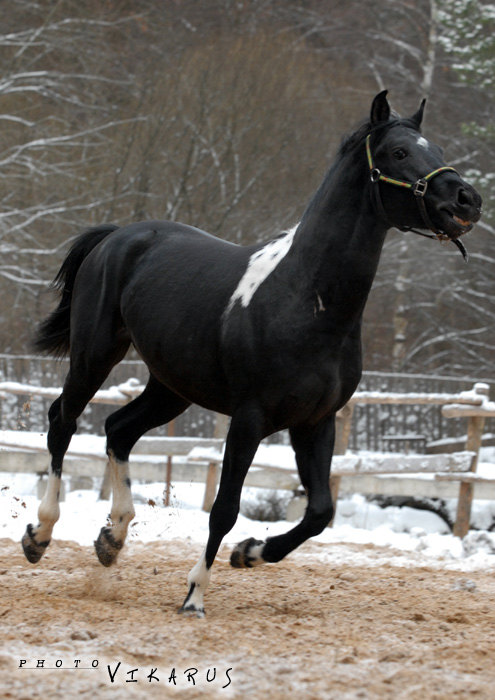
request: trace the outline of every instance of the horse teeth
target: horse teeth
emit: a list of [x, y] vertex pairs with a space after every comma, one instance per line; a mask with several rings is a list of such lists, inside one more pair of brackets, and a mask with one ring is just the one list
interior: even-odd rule
[[466, 221], [455, 215], [453, 217], [454, 221], [462, 226], [469, 226], [471, 222], [467, 221]]

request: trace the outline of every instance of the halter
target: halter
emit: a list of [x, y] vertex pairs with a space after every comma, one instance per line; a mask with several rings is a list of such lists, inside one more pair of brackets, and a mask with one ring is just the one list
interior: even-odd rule
[[[370, 172], [371, 183], [378, 186], [373, 188], [374, 196], [377, 208], [381, 216], [391, 225], [398, 228], [402, 231], [410, 231], [429, 238], [441, 240], [451, 240], [458, 247], [467, 262], [467, 254], [463, 244], [457, 239], [452, 239], [444, 233], [435, 228], [428, 214], [424, 198], [427, 191], [429, 182], [436, 176], [445, 172], [458, 172], [451, 166], [443, 166], [432, 171], [415, 182], [400, 180], [383, 175], [379, 169], [374, 166], [370, 145], [370, 141], [371, 133], [366, 136], [366, 151]], [[391, 222], [385, 210], [380, 194], [379, 182], [384, 182], [391, 185], [411, 190], [416, 199], [420, 213], [426, 228], [430, 229], [434, 235], [428, 234], [410, 227], [403, 227], [397, 226]]]

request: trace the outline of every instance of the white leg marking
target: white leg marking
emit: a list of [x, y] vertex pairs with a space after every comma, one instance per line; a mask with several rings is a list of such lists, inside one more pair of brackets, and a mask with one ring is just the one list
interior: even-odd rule
[[184, 604], [183, 609], [185, 612], [190, 611], [195, 611], [199, 618], [204, 616], [204, 594], [209, 584], [212, 571], [207, 569], [205, 561], [205, 550], [196, 564], [190, 571], [187, 579], [190, 592]]
[[112, 487], [112, 507], [110, 515], [112, 523], [112, 534], [115, 540], [123, 543], [126, 537], [129, 524], [135, 516], [135, 512], [132, 499], [132, 495], [130, 487], [129, 466], [129, 462], [120, 462], [115, 459], [113, 455], [109, 455], [108, 467], [109, 465]]
[[205, 556], [206, 550], [205, 550], [196, 564], [191, 570], [188, 575], [188, 584], [190, 585], [194, 583], [204, 589], [205, 591], [208, 586], [211, 574], [211, 570], [206, 569]]
[[231, 554], [230, 561], [231, 565], [235, 568], [251, 568], [265, 563], [263, 556], [263, 550], [266, 544], [265, 541], [256, 540], [253, 538], [249, 538], [236, 545]]
[[231, 298], [225, 312], [228, 315], [237, 301], [239, 301], [243, 307], [247, 307], [256, 291], [283, 259], [288, 252], [292, 244], [297, 226], [277, 238], [269, 242], [262, 248], [252, 255], [250, 259], [246, 270]]
[[249, 549], [248, 554], [251, 559], [250, 563], [252, 567], [261, 565], [266, 563], [262, 556], [263, 549], [266, 543], [262, 542], [259, 544], [255, 545]]
[[39, 543], [50, 541], [54, 524], [58, 521], [60, 514], [59, 499], [59, 495], [61, 483], [61, 479], [50, 470], [46, 491], [40, 505], [38, 511], [39, 524], [34, 533], [35, 541]]

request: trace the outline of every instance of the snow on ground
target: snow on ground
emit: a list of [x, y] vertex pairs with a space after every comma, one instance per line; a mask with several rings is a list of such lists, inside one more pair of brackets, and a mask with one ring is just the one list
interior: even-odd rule
[[[330, 562], [342, 561], [373, 565], [387, 563], [404, 567], [412, 563], [468, 571], [479, 569], [495, 569], [495, 534], [483, 529], [470, 531], [463, 541], [450, 534], [444, 521], [432, 512], [403, 507], [388, 507], [383, 509], [368, 501], [360, 494], [339, 500], [335, 525], [311, 540], [327, 546], [315, 548], [310, 553], [297, 551], [290, 556], [317, 557]], [[163, 507], [163, 483], [143, 484], [136, 483], [132, 486], [137, 516], [131, 525], [128, 543], [131, 547], [133, 541], [174, 540], [184, 538], [205, 545], [208, 531], [208, 514], [201, 510], [205, 485], [193, 483], [173, 483], [170, 507]], [[83, 545], [92, 545], [111, 508], [108, 501], [99, 501], [96, 490], [77, 490], [66, 493], [66, 501], [61, 503], [61, 517], [54, 530], [54, 539], [75, 541]], [[36, 495], [37, 475], [1, 473], [0, 478], [0, 536], [20, 541], [28, 522], [37, 522], [38, 499]], [[223, 542], [232, 545], [248, 537], [262, 539], [285, 532], [294, 525], [286, 521], [272, 522], [254, 521], [240, 514], [236, 525]], [[495, 502], [477, 500], [473, 505], [473, 520], [479, 528], [488, 527], [495, 519]], [[479, 472], [492, 473], [495, 468], [495, 447], [483, 450]], [[264, 494], [258, 489], [244, 489], [243, 503], [252, 504]], [[355, 548], [355, 544], [376, 546], [382, 548]]]

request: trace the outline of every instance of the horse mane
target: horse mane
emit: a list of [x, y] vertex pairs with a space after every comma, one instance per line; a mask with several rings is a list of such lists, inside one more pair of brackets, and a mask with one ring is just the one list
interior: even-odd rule
[[415, 122], [409, 118], [402, 118], [396, 113], [392, 113], [390, 120], [372, 125], [368, 117], [360, 122], [359, 122], [352, 132], [344, 136], [341, 142], [338, 152], [338, 157], [342, 157], [351, 151], [357, 146], [362, 146], [368, 134], [377, 132], [399, 125], [413, 129], [420, 132], [420, 130]]
[[362, 144], [366, 138], [372, 127], [369, 119], [365, 119], [360, 122], [351, 133], [349, 133], [343, 137], [338, 152], [337, 157], [343, 157], [357, 146]]

